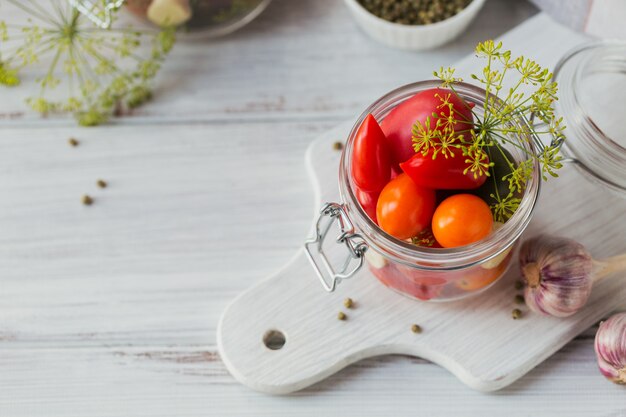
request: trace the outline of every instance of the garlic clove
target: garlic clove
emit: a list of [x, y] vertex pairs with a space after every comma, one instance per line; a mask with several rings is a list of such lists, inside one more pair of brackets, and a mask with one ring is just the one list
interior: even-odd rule
[[[485, 262], [480, 265], [483, 269], [487, 269], [487, 270], [496, 268], [504, 261], [514, 247], [511, 246], [505, 250], [497, 256]], [[492, 230], [492, 233], [496, 232], [500, 228], [505, 225], [500, 222], [494, 222]]]
[[613, 316], [601, 324], [596, 334], [594, 346], [600, 370], [605, 377], [613, 382], [620, 384], [626, 384], [626, 313], [621, 313]]
[[531, 310], [541, 314], [559, 317], [566, 317], [575, 313], [583, 307], [587, 301], [591, 292], [593, 281], [592, 275], [593, 261], [590, 255], [582, 245], [570, 239], [541, 235], [523, 242], [519, 255], [520, 265], [526, 286], [524, 295], [526, 303]]
[[153, 0], [147, 10], [147, 16], [150, 21], [160, 26], [177, 26], [182, 24], [189, 20], [193, 14], [188, 0]]
[[380, 269], [384, 268], [387, 264], [387, 259], [377, 252], [370, 248], [365, 252], [365, 258], [370, 266], [376, 269]]

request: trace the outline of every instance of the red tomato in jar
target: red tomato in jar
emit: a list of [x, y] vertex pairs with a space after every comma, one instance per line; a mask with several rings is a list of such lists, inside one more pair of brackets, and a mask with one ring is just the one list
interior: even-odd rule
[[403, 240], [415, 236], [430, 225], [435, 206], [435, 194], [434, 190], [418, 186], [405, 174], [401, 174], [386, 185], [379, 196], [377, 204], [377, 218], [379, 226], [390, 235]]
[[[457, 122], [454, 128], [456, 132], [466, 131], [473, 128], [473, 115], [471, 111], [471, 106], [449, 89], [433, 88], [421, 92], [406, 100], [394, 108], [383, 120], [380, 125], [389, 143], [393, 163], [398, 164], [406, 161], [415, 154], [412, 139], [412, 130], [417, 120], [425, 125], [427, 117], [431, 116], [430, 125], [433, 130], [436, 126], [436, 120], [433, 116], [434, 112], [440, 117], [447, 118], [453, 113]], [[452, 112], [448, 106], [442, 106], [442, 101], [447, 99], [452, 105]]]
[[357, 132], [353, 143], [351, 168], [352, 174], [352, 178], [356, 186], [363, 191], [370, 192], [380, 192], [389, 181], [391, 173], [391, 163], [387, 140], [381, 128], [373, 116], [370, 114], [364, 119]]
[[493, 217], [490, 208], [483, 200], [476, 196], [469, 194], [458, 194], [449, 197], [439, 204], [434, 213], [432, 220], [432, 231], [437, 241], [445, 248], [459, 247], [473, 243], [482, 239], [491, 233], [493, 226]]

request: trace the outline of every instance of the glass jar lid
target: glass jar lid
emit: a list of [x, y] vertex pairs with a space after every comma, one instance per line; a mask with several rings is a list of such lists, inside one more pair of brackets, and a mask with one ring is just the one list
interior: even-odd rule
[[614, 41], [602, 41], [583, 45], [567, 53], [556, 66], [555, 79], [559, 85], [559, 100], [555, 108], [565, 122], [567, 139], [564, 146], [566, 161], [574, 163], [589, 179], [599, 182], [626, 199], [626, 43]]

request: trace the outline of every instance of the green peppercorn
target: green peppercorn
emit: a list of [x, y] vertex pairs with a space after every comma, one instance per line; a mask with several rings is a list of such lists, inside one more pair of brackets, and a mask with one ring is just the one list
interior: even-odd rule
[[350, 309], [354, 306], [354, 302], [353, 301], [351, 298], [346, 298], [344, 301], [344, 306], [349, 309]]
[[518, 304], [523, 304], [525, 303], [524, 296], [520, 295], [516, 295], [514, 299], [515, 303]]
[[92, 205], [94, 201], [92, 197], [88, 195], [84, 194], [86, 195], [83, 195], [81, 200], [84, 205]]
[[107, 182], [101, 179], [97, 180], [97, 183], [96, 183], [99, 188], [106, 188], [108, 186]]
[[516, 320], [521, 318], [522, 317], [522, 313], [520, 309], [514, 309], [512, 312], [512, 318]]
[[343, 149], [343, 143], [338, 141], [333, 144], [333, 149], [337, 151], [339, 151]]
[[523, 282], [519, 280], [515, 282], [514, 286], [516, 290], [522, 290], [525, 286]]
[[345, 313], [341, 312], [339, 312], [337, 316], [338, 320], [339, 320], [343, 321], [347, 319], [347, 317]]
[[413, 324], [411, 327], [411, 331], [414, 333], [418, 334], [422, 332], [422, 330], [421, 326], [417, 325], [418, 324]]
[[359, 3], [368, 11], [374, 15], [383, 19], [393, 22], [406, 25], [424, 25], [444, 20], [451, 17], [464, 9], [473, 0], [358, 0]]
[[75, 147], [79, 145], [79, 141], [73, 137], [68, 139], [68, 142], [70, 146]]

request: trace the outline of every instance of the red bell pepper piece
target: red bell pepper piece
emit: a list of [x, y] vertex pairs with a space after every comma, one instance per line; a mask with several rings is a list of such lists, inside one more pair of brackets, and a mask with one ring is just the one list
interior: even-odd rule
[[[464, 190], [475, 189], [484, 184], [487, 178], [486, 174], [476, 175], [468, 169], [471, 165], [462, 154], [460, 150], [455, 152], [455, 156], [449, 156], [446, 158], [443, 154], [439, 154], [433, 159], [433, 149], [430, 149], [425, 155], [421, 153], [417, 153], [407, 161], [400, 164], [401, 169], [418, 185], [423, 187], [440, 190], [447, 189], [455, 189]], [[484, 163], [490, 163], [486, 153]]]
[[358, 130], [355, 139], [352, 152], [352, 175], [354, 183], [363, 191], [372, 192], [381, 191], [389, 181], [391, 172], [391, 166], [390, 155], [386, 138], [382, 130], [374, 117], [370, 113], [364, 120]]
[[355, 194], [359, 202], [370, 218], [376, 222], [376, 208], [378, 197], [381, 191], [389, 181], [392, 174], [391, 159], [387, 140], [382, 130], [374, 117], [370, 113], [364, 120], [358, 130], [355, 138], [352, 153], [351, 171]]

